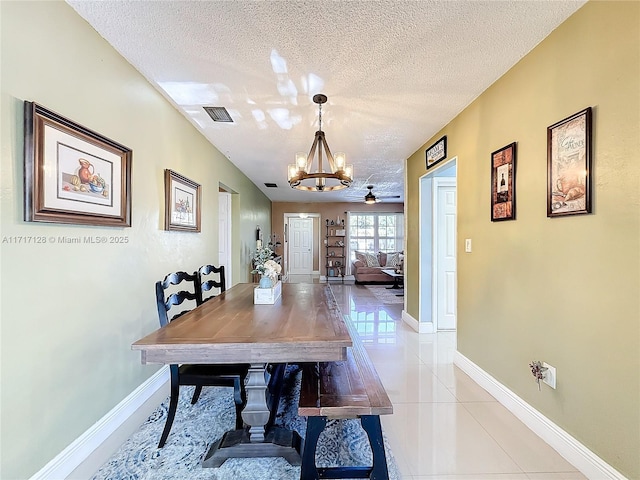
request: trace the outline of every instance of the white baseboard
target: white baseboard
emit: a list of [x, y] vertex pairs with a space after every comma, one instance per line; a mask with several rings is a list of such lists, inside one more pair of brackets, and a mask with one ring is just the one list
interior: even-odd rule
[[434, 333], [434, 328], [432, 322], [420, 322], [409, 314], [404, 309], [402, 312], [402, 320], [406, 323], [418, 333]]
[[138, 428], [169, 393], [169, 366], [164, 366], [148, 379], [60, 453], [31, 478], [31, 480], [50, 480], [90, 478], [96, 471], [130, 435], [134, 431]]
[[625, 476], [608, 464], [576, 439], [538, 411], [462, 354], [456, 350], [454, 354], [454, 364], [462, 370], [494, 397], [529, 428], [546, 442], [570, 463], [589, 479], [598, 480], [610, 479], [615, 480], [626, 480]]

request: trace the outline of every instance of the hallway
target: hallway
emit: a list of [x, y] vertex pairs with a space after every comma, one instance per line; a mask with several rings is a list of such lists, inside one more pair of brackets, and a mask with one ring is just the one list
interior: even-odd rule
[[[401, 320], [402, 304], [383, 304], [364, 285], [332, 284], [332, 289], [342, 311], [353, 321], [394, 405], [394, 415], [382, 416], [383, 428], [404, 479], [415, 480], [450, 480], [454, 479], [479, 480], [577, 480], [586, 478], [465, 374], [452, 364], [457, 339], [454, 332], [444, 332], [433, 334], [418, 334]], [[304, 280], [290, 278], [292, 282]]]

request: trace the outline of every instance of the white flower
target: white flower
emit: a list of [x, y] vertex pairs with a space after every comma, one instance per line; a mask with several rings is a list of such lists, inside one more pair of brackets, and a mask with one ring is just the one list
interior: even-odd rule
[[276, 279], [279, 274], [280, 274], [281, 270], [281, 265], [272, 260], [267, 260], [264, 265], [264, 275], [265, 275], [271, 278]]

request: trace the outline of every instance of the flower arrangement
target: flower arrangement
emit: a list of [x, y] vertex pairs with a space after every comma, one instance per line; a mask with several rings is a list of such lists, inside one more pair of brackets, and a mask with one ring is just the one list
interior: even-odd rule
[[257, 249], [253, 257], [254, 270], [251, 271], [252, 274], [260, 274], [264, 276], [267, 276], [275, 280], [281, 271], [281, 265], [280, 265], [272, 259], [273, 255], [273, 251], [268, 247], [263, 247], [258, 249]]

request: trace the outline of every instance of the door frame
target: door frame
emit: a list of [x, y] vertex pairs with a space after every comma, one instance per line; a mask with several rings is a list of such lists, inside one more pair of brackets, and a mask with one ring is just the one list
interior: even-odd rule
[[[225, 262], [220, 262], [220, 246], [218, 249], [218, 264], [226, 264], [225, 273], [225, 282], [228, 287], [233, 286], [232, 275], [233, 268], [232, 237], [233, 239], [232, 231], [233, 233], [232, 193], [220, 189], [218, 193], [219, 208], [217, 209], [220, 215], [220, 204], [223, 202], [227, 204], [227, 213], [226, 217], [228, 229], [224, 234], [226, 241], [226, 257]], [[222, 235], [220, 231], [220, 218], [218, 218], [218, 229], [219, 239], [218, 238], [219, 247], [222, 239]]]
[[[433, 277], [433, 235], [433, 180], [437, 177], [457, 177], [457, 155], [434, 170], [423, 175], [419, 179], [419, 237], [418, 241], [419, 247], [418, 261], [419, 266], [418, 285], [418, 333], [431, 333], [435, 332], [433, 312]], [[458, 285], [456, 272], [456, 290]], [[432, 272], [424, 275], [420, 272]]]

